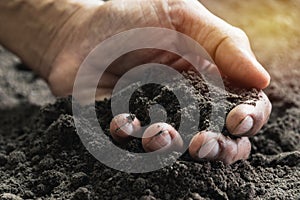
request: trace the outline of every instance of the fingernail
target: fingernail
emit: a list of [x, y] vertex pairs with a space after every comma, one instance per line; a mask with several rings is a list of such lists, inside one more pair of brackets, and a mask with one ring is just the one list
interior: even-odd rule
[[140, 129], [140, 121], [132, 114], [128, 114], [124, 113], [126, 114], [120, 114], [113, 118], [113, 119], [110, 124], [110, 130], [111, 134], [120, 136], [125, 137], [132, 135]]
[[234, 130], [232, 134], [235, 135], [242, 135], [248, 132], [249, 131], [250, 131], [254, 124], [254, 121], [252, 117], [250, 116], [246, 116], [238, 125]]
[[201, 158], [211, 159], [215, 159], [219, 153], [220, 148], [219, 147], [218, 141], [215, 139], [211, 139], [210, 141], [201, 146], [201, 147], [198, 152], [198, 157]]
[[171, 144], [172, 139], [168, 131], [163, 131], [159, 133], [158, 133], [146, 143], [145, 144], [146, 150], [149, 151], [155, 151], [163, 148]]

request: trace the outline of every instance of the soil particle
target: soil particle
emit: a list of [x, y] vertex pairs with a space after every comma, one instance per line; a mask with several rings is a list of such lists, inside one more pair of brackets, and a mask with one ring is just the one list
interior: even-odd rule
[[24, 152], [20, 151], [14, 151], [10, 153], [8, 157], [8, 164], [12, 165], [16, 165], [18, 164], [26, 161], [26, 154], [25, 156]]
[[140, 200], [156, 200], [156, 198], [151, 195], [145, 195], [141, 197]]
[[71, 199], [74, 200], [87, 200], [91, 199], [90, 196], [90, 192], [87, 188], [81, 187], [82, 188], [78, 188], [74, 193]]
[[1, 195], [0, 194], [0, 199], [3, 200], [21, 200], [23, 199], [18, 196], [10, 193], [5, 193]]
[[0, 166], [4, 166], [7, 162], [8, 160], [7, 156], [4, 154], [0, 153]]
[[77, 172], [79, 173], [75, 173], [71, 178], [71, 183], [74, 188], [77, 188], [88, 184], [89, 182], [89, 177], [83, 172]]

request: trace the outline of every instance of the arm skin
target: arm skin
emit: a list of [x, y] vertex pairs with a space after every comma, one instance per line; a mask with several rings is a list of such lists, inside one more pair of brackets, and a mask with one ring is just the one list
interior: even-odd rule
[[[191, 0], [187, 1], [181, 0], [120, 0], [110, 1], [106, 3], [98, 0], [0, 0], [0, 43], [8, 49], [16, 54], [29, 66], [41, 76], [48, 81], [50, 69], [60, 54], [62, 49], [70, 44], [77, 43], [88, 37], [91, 44], [87, 44], [86, 53], [83, 49], [79, 54], [87, 54], [98, 43], [110, 36], [122, 31], [134, 28], [148, 26], [161, 26], [165, 28], [172, 28], [191, 37], [200, 43], [207, 51], [215, 61], [221, 71], [233, 81], [246, 86], [255, 87], [259, 89], [265, 88], [268, 84], [270, 80], [269, 75], [257, 61], [250, 48], [246, 35], [240, 30], [231, 26], [219, 18], [215, 16], [196, 0]], [[83, 33], [77, 34], [78, 30]], [[244, 76], [250, 77], [245, 80]], [[171, 24], [172, 27], [167, 27]]]
[[[100, 4], [102, 3], [96, 0], [94, 1], [89, 1], [90, 4], [85, 3], [88, 1], [52, 0], [0, 0], [0, 44], [1, 44], [19, 56], [24, 62], [45, 79], [48, 77], [51, 66], [50, 65], [56, 57], [56, 52], [48, 53], [49, 47], [55, 45], [60, 45], [58, 44], [53, 44], [54, 40], [58, 33], [71, 16], [75, 14], [80, 8]], [[47, 56], [45, 55], [47, 51]]]

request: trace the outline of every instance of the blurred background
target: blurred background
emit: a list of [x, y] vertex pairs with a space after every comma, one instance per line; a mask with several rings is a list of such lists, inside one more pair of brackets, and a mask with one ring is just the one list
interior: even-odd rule
[[272, 69], [286, 70], [292, 68], [300, 69], [296, 66], [300, 58], [300, 29], [299, 25], [300, 21], [300, 0], [263, 0], [265, 1], [257, 0], [241, 0], [237, 1], [233, 0], [220, 1], [214, 0], [201, 0], [202, 3], [213, 13], [231, 24], [244, 30], [250, 39], [252, 47], [259, 61], [263, 63], [266, 68], [272, 73]]

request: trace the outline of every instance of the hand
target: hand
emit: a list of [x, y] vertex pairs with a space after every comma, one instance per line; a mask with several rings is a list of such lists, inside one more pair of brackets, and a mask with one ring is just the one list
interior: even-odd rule
[[[84, 6], [71, 16], [58, 33], [45, 55], [50, 54], [56, 55], [47, 79], [54, 94], [61, 96], [71, 94], [75, 77], [81, 62], [94, 47], [106, 38], [122, 31], [140, 27], [162, 27], [176, 30], [189, 36], [201, 44], [214, 60], [220, 72], [234, 83], [247, 87], [254, 87], [258, 89], [263, 89], [269, 84], [270, 78], [268, 74], [256, 59], [252, 52], [246, 34], [239, 29], [232, 26], [215, 16], [206, 9], [196, 0], [185, 1], [181, 0], [114, 0], [101, 5], [89, 6]], [[203, 132], [194, 136], [189, 149], [190, 153], [195, 159], [204, 158], [223, 161], [228, 164], [248, 157], [250, 150], [250, 142], [245, 136], [234, 141], [219, 134], [208, 132]], [[271, 105], [267, 97], [261, 92], [262, 98], [256, 102], [256, 106], [240, 105], [233, 109], [227, 117], [226, 124], [232, 135], [247, 136], [256, 134], [268, 118], [271, 110]], [[103, 74], [103, 86], [98, 88], [97, 95], [100, 99], [110, 95], [114, 85], [126, 70], [141, 63], [156, 62], [167, 64], [177, 69], [183, 69], [187, 67], [180, 57], [172, 56], [164, 52], [155, 51], [151, 54], [136, 53], [134, 61], [129, 57], [123, 57], [108, 71]], [[169, 125], [161, 124], [163, 134], [158, 134], [156, 129], [147, 130], [145, 134], [151, 134], [156, 135], [150, 140], [144, 140], [143, 144], [146, 151], [153, 151], [172, 144], [175, 137], [175, 146], [181, 144], [179, 133]], [[117, 131], [112, 121], [112, 133], [114, 138], [126, 139], [138, 129], [138, 123], [125, 123], [133, 128], [125, 134], [121, 131]], [[124, 117], [120, 120], [129, 120], [128, 116]]]

